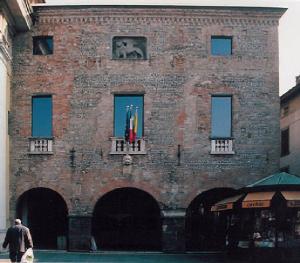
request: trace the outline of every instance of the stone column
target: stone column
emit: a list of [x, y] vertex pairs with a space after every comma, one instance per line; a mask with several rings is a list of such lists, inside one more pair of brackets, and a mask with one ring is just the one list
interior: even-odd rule
[[69, 237], [68, 250], [71, 251], [88, 251], [90, 250], [91, 230], [92, 220], [92, 216], [86, 215], [70, 215], [69, 218], [69, 234], [68, 239]]
[[185, 252], [185, 242], [186, 244], [185, 235], [185, 216], [186, 214], [184, 209], [177, 209], [175, 210], [162, 210], [162, 250], [165, 252]]
[[[6, 232], [8, 217], [8, 203], [9, 199], [8, 184], [9, 180], [8, 176], [9, 170], [8, 168], [9, 164], [9, 151], [8, 144], [9, 146], [8, 125], [8, 118], [9, 85], [9, 63], [10, 63], [8, 55], [4, 52], [5, 48], [1, 42], [0, 45], [0, 106], [0, 146], [1, 150], [0, 155], [0, 244], [2, 244]], [[1, 245], [0, 252], [2, 249]], [[0, 37], [2, 37], [1, 32]]]

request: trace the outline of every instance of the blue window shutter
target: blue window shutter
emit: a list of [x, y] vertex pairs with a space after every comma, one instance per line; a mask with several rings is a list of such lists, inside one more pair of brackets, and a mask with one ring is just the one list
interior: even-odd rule
[[32, 137], [52, 137], [52, 97], [50, 96], [37, 96], [32, 98]]
[[140, 138], [143, 136], [143, 126], [144, 120], [143, 122], [144, 114], [144, 100], [143, 95], [115, 95], [114, 100], [114, 136], [123, 138], [125, 134], [126, 118], [126, 106], [134, 105], [133, 106], [132, 114], [136, 113], [135, 112], [135, 108], [138, 107], [138, 124], [137, 137]]
[[222, 36], [212, 36], [211, 39], [211, 54], [215, 56], [230, 56], [232, 53], [232, 37]]
[[213, 96], [211, 102], [211, 137], [214, 138], [228, 138], [232, 136], [232, 97], [230, 96]]

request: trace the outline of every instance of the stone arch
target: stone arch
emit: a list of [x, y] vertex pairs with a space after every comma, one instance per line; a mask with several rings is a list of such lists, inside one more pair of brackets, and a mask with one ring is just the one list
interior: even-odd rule
[[161, 210], [164, 205], [160, 198], [160, 191], [156, 187], [144, 182], [130, 182], [130, 185], [128, 182], [124, 181], [117, 181], [119, 182], [109, 183], [104, 187], [98, 188], [98, 193], [101, 193], [100, 197], [95, 194], [96, 195], [91, 196], [90, 204], [88, 209], [90, 213], [93, 213], [93, 210], [96, 204], [99, 200], [102, 197], [108, 193], [116, 189], [121, 188], [135, 188], [148, 193], [150, 195], [156, 200]]
[[63, 190], [60, 188], [55, 186], [42, 184], [39, 184], [32, 187], [29, 186], [25, 187], [22, 185], [17, 189], [17, 193], [21, 193], [17, 195], [15, 201], [16, 199], [16, 204], [17, 204], [21, 196], [27, 192], [34, 189], [48, 189], [52, 191], [57, 193], [64, 201], [67, 207], [68, 214], [71, 210], [72, 205], [70, 200], [64, 193], [63, 195]]
[[94, 236], [97, 246], [103, 249], [132, 250], [161, 250], [161, 224], [160, 209], [159, 205], [152, 195], [143, 190], [132, 187], [125, 187], [123, 188], [116, 188], [109, 192], [108, 192], [99, 199], [94, 208], [92, 222], [92, 235]]
[[186, 247], [187, 251], [198, 251], [219, 250], [224, 247], [226, 226], [226, 222], [225, 218], [220, 217], [216, 218], [214, 213], [210, 211], [212, 205], [220, 200], [225, 198], [237, 192], [235, 189], [229, 188], [214, 188], [203, 192], [194, 197], [188, 206], [186, 212]]
[[28, 226], [30, 229], [35, 247], [45, 249], [66, 249], [67, 244], [68, 224], [68, 207], [63, 197], [55, 191], [49, 188], [41, 187], [36, 187], [28, 190], [22, 193], [19, 197], [16, 204], [16, 217], [21, 218], [24, 224]]

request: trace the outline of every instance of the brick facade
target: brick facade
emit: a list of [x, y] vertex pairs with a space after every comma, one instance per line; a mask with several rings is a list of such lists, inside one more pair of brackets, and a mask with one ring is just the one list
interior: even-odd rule
[[[91, 216], [96, 203], [105, 194], [117, 188], [132, 187], [143, 190], [153, 196], [163, 210], [186, 209], [194, 198], [202, 192], [219, 187], [238, 188], [279, 170], [279, 130], [278, 61], [278, 38], [277, 31], [278, 21], [284, 10], [275, 8], [225, 8], [95, 7], [35, 7], [37, 21], [31, 32], [18, 35], [14, 42], [14, 58], [12, 94], [11, 196], [12, 218], [19, 197], [28, 190], [38, 187], [50, 188], [60, 194], [67, 204], [69, 215], [82, 218]], [[144, 94], [144, 132], [147, 155], [134, 155], [132, 165], [123, 165], [123, 155], [110, 155], [113, 128], [114, 94]], [[38, 94], [51, 94], [53, 99], [53, 155], [32, 155], [28, 153], [28, 141], [31, 136], [31, 97]], [[210, 125], [211, 97], [214, 93], [232, 95], [232, 128], [235, 155], [210, 155]], [[147, 60], [112, 60], [112, 39], [116, 36], [141, 36], [147, 38]], [[210, 35], [228, 35], [233, 37], [233, 54], [228, 57], [210, 56]], [[54, 40], [54, 55], [32, 56], [32, 36], [51, 35]], [[70, 161], [70, 151], [73, 147], [75, 151], [73, 168]], [[180, 240], [174, 249], [184, 250]], [[178, 145], [180, 145], [180, 166], [178, 160]]]
[[[10, 163], [10, 142], [9, 144], [10, 139], [8, 131], [9, 119], [9, 114], [11, 103], [10, 97], [11, 91], [12, 67], [12, 40], [17, 33], [30, 30], [32, 23], [31, 17], [32, 11], [33, 11], [28, 0], [3, 0], [0, 4], [0, 86], [1, 84], [0, 97], [0, 146], [2, 153], [0, 156], [0, 212], [1, 210], [0, 219], [0, 243], [4, 240], [7, 227], [10, 225], [9, 210], [9, 179], [10, 171], [9, 167]], [[0, 254], [4, 248], [0, 246]]]
[[[298, 136], [300, 128], [299, 122], [299, 118], [300, 110], [299, 112], [300, 98], [299, 94], [300, 88], [300, 79], [298, 75], [296, 78], [296, 85], [280, 97], [281, 105], [281, 111], [280, 126], [283, 133], [285, 130], [288, 135], [287, 140], [283, 142], [281, 155], [280, 162], [280, 168], [285, 171], [292, 174], [296, 175], [300, 175], [299, 152], [300, 147], [298, 141]], [[287, 152], [283, 151], [284, 146], [287, 147]], [[284, 139], [281, 137], [282, 141]]]

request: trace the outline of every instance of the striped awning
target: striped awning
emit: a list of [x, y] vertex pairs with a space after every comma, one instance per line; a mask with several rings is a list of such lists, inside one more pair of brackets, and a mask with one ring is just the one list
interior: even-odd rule
[[287, 207], [300, 207], [300, 192], [298, 191], [281, 191], [282, 194], [285, 199], [286, 199], [287, 203]]
[[242, 202], [242, 208], [266, 208], [270, 207], [271, 203], [271, 201], [275, 193], [275, 191], [271, 191], [273, 192], [260, 192], [248, 193]]
[[233, 209], [233, 207], [234, 203], [238, 201], [244, 194], [240, 194], [242, 195], [239, 195], [227, 198], [222, 200], [218, 202], [213, 206], [212, 205], [211, 211], [215, 212], [217, 211], [221, 211]]

